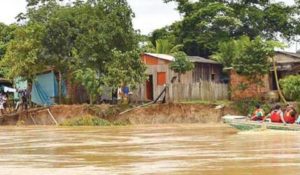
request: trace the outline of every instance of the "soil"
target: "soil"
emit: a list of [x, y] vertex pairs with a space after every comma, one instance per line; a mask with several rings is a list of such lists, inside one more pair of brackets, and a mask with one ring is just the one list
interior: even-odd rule
[[127, 113], [123, 115], [119, 116], [119, 120], [128, 120], [132, 124], [149, 124], [182, 123], [217, 123], [221, 121], [221, 117], [227, 114], [238, 114], [233, 109], [229, 107], [225, 107], [218, 109], [216, 105], [192, 104], [161, 104], [157, 105], [153, 105], [146, 108], [137, 109], [137, 110]]
[[[50, 111], [53, 116], [58, 123], [62, 123], [67, 120], [71, 118], [84, 116], [89, 115], [95, 116], [106, 119], [112, 121], [128, 122], [131, 124], [150, 124], [193, 123], [217, 123], [221, 121], [221, 117], [227, 114], [238, 114], [233, 108], [229, 107], [224, 107], [218, 110], [215, 105], [193, 104], [157, 104], [137, 109], [130, 111], [122, 115], [118, 115], [124, 108], [118, 106], [102, 105], [93, 106], [85, 105], [59, 105], [50, 107]], [[7, 125], [54, 125], [55, 123], [48, 111], [46, 109], [38, 112], [33, 115], [24, 114], [19, 116], [9, 117], [5, 118], [2, 122], [2, 124]]]
[[[55, 119], [58, 123], [61, 123], [68, 119], [75, 117], [78, 117], [88, 115], [95, 115], [95, 113], [89, 105], [57, 105], [49, 107], [49, 110]], [[41, 110], [31, 115], [31, 116], [27, 114], [23, 114], [18, 116], [10, 117], [6, 117], [2, 122], [3, 125], [53, 125], [56, 123], [55, 122], [52, 118], [46, 108], [45, 110]], [[108, 105], [98, 105], [93, 107], [97, 108], [100, 111], [106, 111], [108, 110], [110, 106]]]

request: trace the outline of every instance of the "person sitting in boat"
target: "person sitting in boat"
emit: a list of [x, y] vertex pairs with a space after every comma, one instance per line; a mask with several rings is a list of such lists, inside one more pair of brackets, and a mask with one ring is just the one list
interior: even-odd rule
[[286, 123], [284, 119], [284, 115], [280, 105], [276, 105], [272, 111], [265, 117], [264, 121], [268, 118], [272, 119], [271, 120], [271, 122], [278, 123], [283, 123], [287, 124]]
[[296, 119], [297, 113], [295, 109], [292, 105], [288, 105], [286, 109], [284, 114], [284, 118], [285, 122], [291, 124], [295, 123]]
[[259, 120], [263, 120], [264, 116], [265, 116], [265, 112], [264, 111], [258, 103], [255, 107], [256, 107], [256, 108], [252, 116], [251, 115], [251, 120], [258, 121]]
[[299, 115], [295, 123], [298, 124], [300, 124], [300, 115]]

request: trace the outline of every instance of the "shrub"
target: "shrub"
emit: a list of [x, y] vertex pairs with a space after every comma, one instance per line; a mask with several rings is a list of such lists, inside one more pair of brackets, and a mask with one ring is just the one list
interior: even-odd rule
[[266, 113], [270, 112], [271, 108], [272, 107], [268, 104], [263, 104], [261, 101], [248, 99], [249, 100], [245, 100], [237, 101], [235, 102], [234, 105], [237, 111], [243, 115], [245, 115], [252, 114], [255, 109], [255, 105], [257, 104], [261, 104], [262, 109], [266, 112], [264, 113]]
[[293, 100], [300, 101], [300, 75], [292, 75], [280, 80], [280, 84], [283, 92], [286, 98], [290, 100]]
[[97, 117], [93, 117], [93, 116], [88, 115], [86, 116], [76, 117], [68, 120], [61, 124], [63, 126], [111, 126], [112, 124], [108, 121]]
[[84, 115], [86, 116], [82, 116], [69, 119], [62, 123], [61, 126], [124, 126], [129, 125], [129, 122], [127, 121], [117, 121], [111, 122], [107, 120], [97, 117], [89, 115]]

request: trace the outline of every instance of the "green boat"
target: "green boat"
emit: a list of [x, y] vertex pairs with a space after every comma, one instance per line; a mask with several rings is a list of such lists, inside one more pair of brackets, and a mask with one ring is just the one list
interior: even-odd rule
[[222, 118], [224, 123], [226, 123], [239, 130], [245, 131], [249, 130], [260, 129], [282, 130], [293, 131], [300, 131], [300, 125], [296, 124], [292, 124], [274, 123], [270, 122], [254, 121], [249, 120], [249, 118], [245, 116], [237, 116], [227, 115]]

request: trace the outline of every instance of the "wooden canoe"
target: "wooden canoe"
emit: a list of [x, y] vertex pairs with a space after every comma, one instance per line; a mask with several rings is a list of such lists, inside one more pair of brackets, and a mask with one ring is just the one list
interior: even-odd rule
[[276, 123], [257, 121], [252, 121], [247, 118], [248, 117], [242, 116], [235, 116], [227, 115], [222, 118], [224, 123], [226, 123], [239, 130], [244, 130], [242, 131], [257, 129], [263, 128], [275, 130], [279, 130], [296, 131], [300, 131], [300, 125], [296, 124], [288, 124]]

